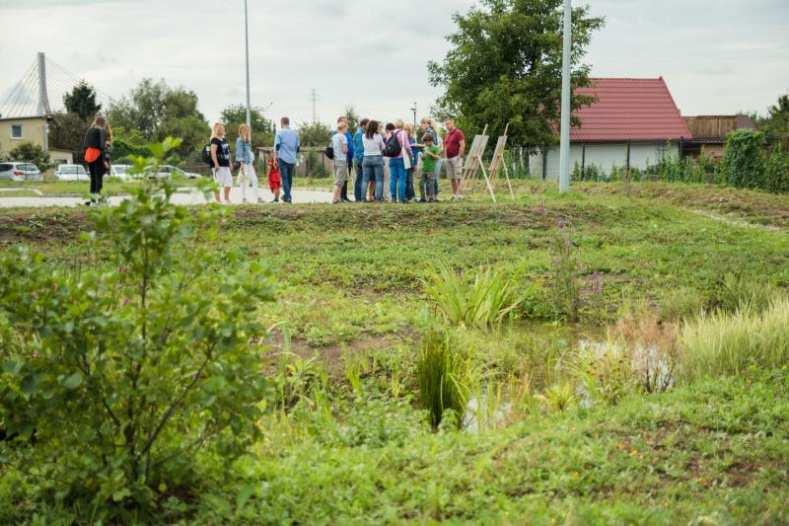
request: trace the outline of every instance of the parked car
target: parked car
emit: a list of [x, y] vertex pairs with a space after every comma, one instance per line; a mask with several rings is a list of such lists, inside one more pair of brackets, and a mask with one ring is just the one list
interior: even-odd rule
[[27, 181], [43, 181], [43, 175], [35, 164], [24, 162], [4, 162], [0, 164], [0, 180], [9, 180], [18, 182]]
[[90, 179], [89, 175], [83, 166], [78, 164], [62, 164], [57, 167], [55, 174], [56, 179], [60, 181], [89, 181]]
[[131, 166], [122, 164], [111, 164], [110, 175], [112, 177], [116, 177], [122, 180], [126, 180], [130, 178], [130, 172]]
[[164, 165], [160, 167], [159, 171], [156, 176], [158, 178], [169, 178], [174, 175], [179, 177], [191, 179], [195, 179], [201, 177], [200, 174], [185, 171], [177, 167], [169, 165]]

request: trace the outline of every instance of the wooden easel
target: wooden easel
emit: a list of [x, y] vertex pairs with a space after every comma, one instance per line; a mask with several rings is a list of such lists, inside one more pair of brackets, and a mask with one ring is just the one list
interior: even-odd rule
[[496, 200], [495, 195], [483, 163], [482, 157], [490, 137], [486, 134], [488, 126], [486, 125], [481, 135], [476, 135], [470, 147], [463, 168], [462, 177], [462, 181], [473, 180], [476, 178], [478, 171], [482, 171], [488, 189], [495, 204]]
[[503, 135], [499, 137], [493, 155], [489, 168], [491, 182], [494, 184], [499, 168], [503, 167], [505, 178], [512, 198], [514, 201], [515, 197], [508, 171], [507, 164], [504, 159], [504, 153], [508, 138], [508, 131], [509, 123], [507, 123]]

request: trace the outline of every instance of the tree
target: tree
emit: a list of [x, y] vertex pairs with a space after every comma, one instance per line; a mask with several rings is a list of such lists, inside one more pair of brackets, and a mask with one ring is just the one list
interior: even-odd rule
[[320, 122], [308, 123], [304, 122], [299, 128], [299, 132], [301, 144], [305, 146], [318, 146], [322, 147], [327, 145], [331, 138], [332, 134], [332, 129], [328, 126]]
[[99, 112], [102, 106], [96, 102], [96, 93], [94, 88], [88, 84], [85, 80], [81, 80], [74, 87], [71, 92], [66, 93], [63, 98], [65, 106], [68, 112], [78, 115], [84, 121], [91, 119], [95, 114]]
[[[431, 61], [428, 65], [430, 83], [445, 90], [436, 105], [436, 114], [457, 116], [461, 128], [481, 131], [487, 123], [492, 133], [502, 132], [508, 122], [511, 143], [525, 145], [546, 145], [556, 142], [556, 125], [560, 118], [562, 51], [562, 0], [481, 0], [481, 7], [474, 7], [466, 14], [453, 16], [459, 30], [448, 37], [452, 47], [441, 63]], [[603, 25], [604, 19], [589, 16], [587, 7], [573, 9], [572, 86], [576, 88], [589, 85], [589, 66], [581, 63], [592, 33]], [[590, 97], [574, 96], [572, 102], [573, 109], [592, 102]]]
[[181, 144], [176, 150], [179, 155], [187, 156], [198, 151], [208, 140], [210, 129], [204, 116], [198, 109], [198, 97], [194, 92], [179, 88], [171, 88], [162, 80], [155, 82], [151, 79], [144, 79], [130, 92], [129, 96], [111, 104], [108, 113], [108, 119], [113, 128], [121, 127], [127, 130], [139, 130], [145, 142], [158, 142], [170, 135], [181, 139]]
[[49, 141], [51, 146], [60, 149], [70, 150], [74, 153], [79, 153], [88, 125], [87, 121], [82, 118], [76, 113], [57, 113], [53, 115], [50, 124]]
[[353, 132], [358, 128], [358, 124], [360, 120], [360, 118], [357, 113], [353, 105], [347, 105], [345, 111], [345, 116], [348, 122], [348, 129]]
[[760, 119], [756, 119], [759, 129], [764, 132], [767, 140], [771, 144], [776, 145], [780, 144], [784, 151], [789, 151], [789, 95], [784, 95], [778, 98], [777, 103], [769, 108], [767, 117]]
[[10, 151], [8, 156], [11, 161], [22, 161], [29, 162], [36, 165], [41, 172], [45, 171], [51, 166], [49, 154], [45, 152], [41, 146], [33, 144], [29, 142], [22, 142]]
[[[272, 145], [274, 140], [273, 123], [265, 117], [263, 109], [255, 107], [251, 112], [252, 144], [254, 148]], [[238, 135], [238, 128], [241, 124], [246, 122], [246, 107], [242, 105], [232, 105], [224, 109], [221, 114], [221, 120], [226, 125], [227, 139], [233, 145]]]

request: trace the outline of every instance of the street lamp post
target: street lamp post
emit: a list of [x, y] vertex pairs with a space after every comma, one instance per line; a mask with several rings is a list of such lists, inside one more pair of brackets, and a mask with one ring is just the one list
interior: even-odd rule
[[561, 105], [560, 155], [559, 192], [568, 192], [570, 184], [569, 176], [570, 154], [570, 133], [571, 111], [571, 76], [570, 72], [571, 52], [572, 9], [570, 0], [564, 0], [563, 41], [562, 82]]
[[244, 0], [244, 4], [245, 44], [246, 68], [246, 123], [250, 130], [250, 137], [251, 135], [251, 107], [250, 84], [249, 46], [249, 35], [248, 12], [247, 0]]

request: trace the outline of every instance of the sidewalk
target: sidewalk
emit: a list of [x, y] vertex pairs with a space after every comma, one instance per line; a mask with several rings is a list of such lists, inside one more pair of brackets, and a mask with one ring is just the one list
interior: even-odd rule
[[[84, 204], [86, 198], [74, 197], [16, 197], [0, 195], [0, 208], [6, 208], [27, 207], [31, 208], [50, 207], [76, 207]], [[302, 190], [294, 189], [293, 194], [293, 203], [332, 203], [332, 192], [313, 190]], [[199, 205], [207, 202], [202, 193], [190, 188], [188, 192], [175, 192], [170, 200], [175, 204], [182, 205]], [[241, 191], [238, 187], [234, 187], [231, 191], [231, 204], [242, 204]], [[267, 189], [260, 189], [259, 195], [267, 205], [272, 204], [273, 194]], [[109, 198], [110, 205], [116, 206], [129, 196], [114, 196]], [[252, 191], [248, 189], [247, 198], [251, 199]]]

